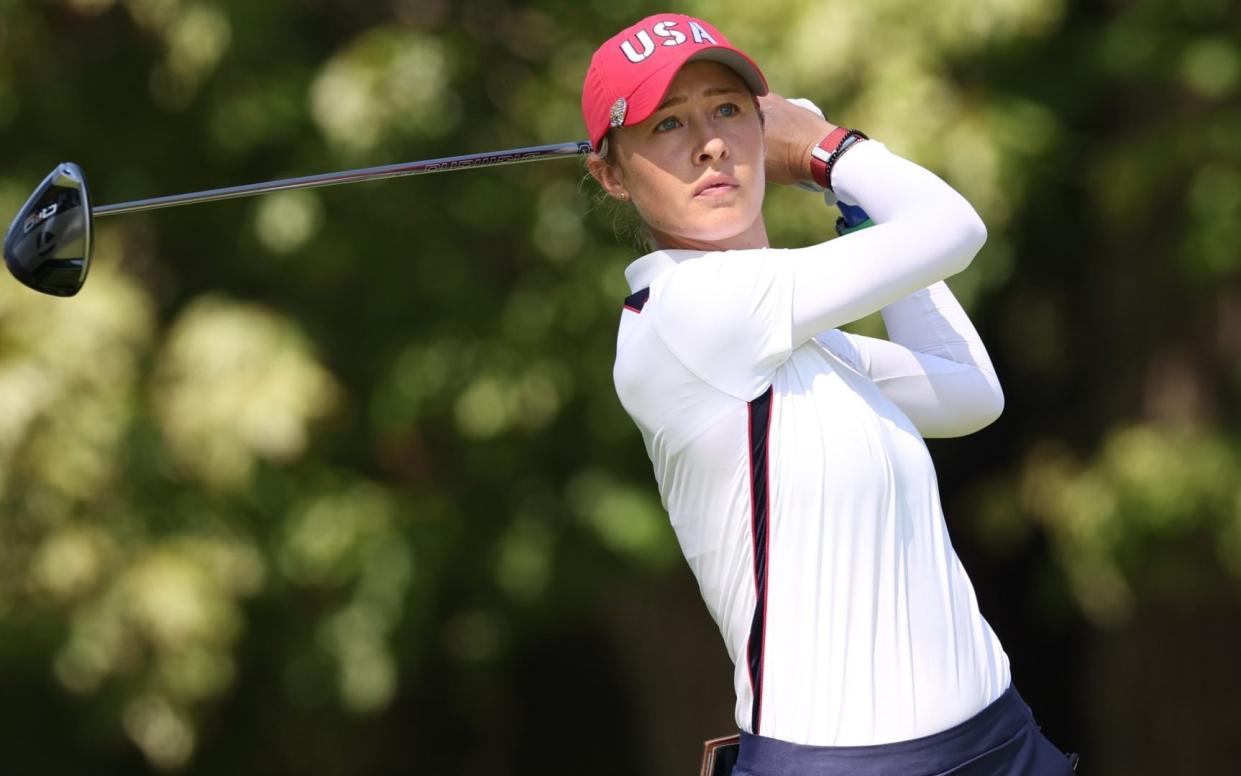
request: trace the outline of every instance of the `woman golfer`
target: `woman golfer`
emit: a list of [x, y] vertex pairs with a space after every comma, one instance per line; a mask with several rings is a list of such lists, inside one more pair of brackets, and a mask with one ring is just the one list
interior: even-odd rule
[[[684, 15], [666, 14], [646, 18], [607, 41], [595, 52], [585, 79], [581, 106], [596, 154], [589, 159], [590, 172], [610, 197], [633, 203], [656, 248], [625, 270], [632, 291], [622, 312], [614, 377], [619, 399], [640, 429], [677, 538], [735, 663], [736, 721], [742, 733], [737, 776], [1071, 774], [1067, 757], [1042, 736], [1010, 679], [1008, 658], [985, 619], [946, 530], [934, 469], [922, 438], [966, 435], [991, 423], [1002, 411], [1002, 392], [978, 334], [942, 279], [966, 268], [985, 240], [985, 227], [969, 203], [936, 176], [857, 132], [834, 127], [817, 114], [770, 93], [760, 69], [710, 24]], [[761, 213], [766, 182], [815, 184], [848, 206], [860, 206], [875, 225], [809, 248], [772, 250]], [[882, 310], [890, 341], [851, 335], [836, 327]]]

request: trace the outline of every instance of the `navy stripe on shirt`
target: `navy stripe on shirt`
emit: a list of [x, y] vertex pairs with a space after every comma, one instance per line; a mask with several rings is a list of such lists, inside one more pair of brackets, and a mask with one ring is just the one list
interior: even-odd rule
[[767, 597], [767, 575], [769, 556], [769, 487], [768, 454], [773, 388], [769, 387], [765, 393], [748, 403], [749, 424], [751, 504], [754, 574], [756, 594], [755, 608], [751, 624], [747, 653], [747, 665], [753, 693], [751, 733], [759, 735], [761, 720]]
[[631, 310], [636, 313], [640, 313], [648, 300], [650, 291], [649, 287], [640, 290], [634, 293], [625, 299], [624, 308]]

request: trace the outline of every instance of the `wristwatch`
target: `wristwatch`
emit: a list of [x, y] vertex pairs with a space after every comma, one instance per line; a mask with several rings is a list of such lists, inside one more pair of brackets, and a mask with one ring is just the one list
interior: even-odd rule
[[860, 141], [869, 138], [859, 130], [837, 127], [824, 138], [815, 148], [811, 149], [811, 172], [814, 182], [832, 192], [831, 173], [835, 164], [846, 151]]

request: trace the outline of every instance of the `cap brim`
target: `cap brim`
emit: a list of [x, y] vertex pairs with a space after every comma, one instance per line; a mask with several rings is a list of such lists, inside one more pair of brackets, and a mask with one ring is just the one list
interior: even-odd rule
[[684, 59], [672, 62], [652, 73], [649, 78], [636, 88], [628, 101], [628, 109], [622, 126], [631, 126], [646, 120], [655, 112], [680, 69], [689, 62], [705, 60], [717, 62], [730, 68], [743, 80], [754, 95], [761, 96], [769, 93], [768, 85], [760, 69], [748, 56], [736, 49], [725, 46], [713, 46], [698, 49]]

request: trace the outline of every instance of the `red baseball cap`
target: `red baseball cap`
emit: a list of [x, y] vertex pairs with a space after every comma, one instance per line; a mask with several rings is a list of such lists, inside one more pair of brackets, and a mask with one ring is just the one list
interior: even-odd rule
[[593, 55], [583, 84], [582, 111], [592, 145], [597, 149], [610, 127], [629, 126], [642, 122], [654, 113], [679, 69], [687, 62], [698, 60], [712, 60], [728, 66], [740, 76], [755, 95], [767, 95], [768, 87], [764, 76], [752, 59], [731, 44], [721, 32], [705, 21], [682, 14], [658, 14], [646, 18], [623, 30], [600, 46]]

